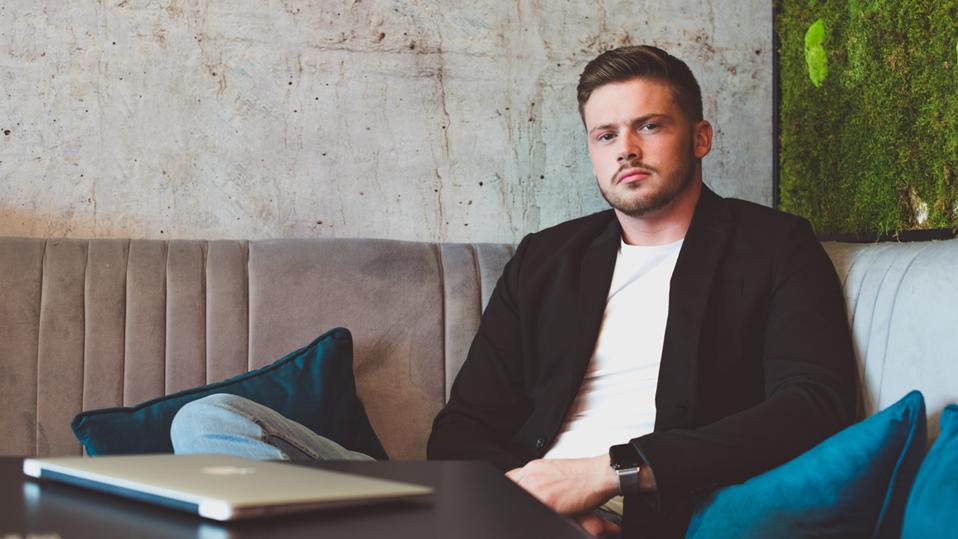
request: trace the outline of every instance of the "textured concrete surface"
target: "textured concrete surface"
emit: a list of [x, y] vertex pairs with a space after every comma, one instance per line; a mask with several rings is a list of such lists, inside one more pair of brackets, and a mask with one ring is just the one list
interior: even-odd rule
[[496, 1], [262, 0], [4, 0], [0, 5], [0, 231], [1, 235], [175, 238], [254, 238], [292, 236], [361, 236], [444, 241], [515, 241], [527, 232], [606, 207], [595, 186], [575, 105], [575, 81], [587, 61], [603, 50], [621, 44], [654, 43], [688, 61], [704, 89], [706, 114], [717, 129], [715, 147], [705, 166], [706, 181], [722, 194], [771, 203], [771, 7], [760, 0], [605, 0]]

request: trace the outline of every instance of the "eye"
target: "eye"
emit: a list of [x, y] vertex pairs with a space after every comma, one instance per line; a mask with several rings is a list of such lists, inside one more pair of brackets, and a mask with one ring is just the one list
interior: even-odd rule
[[659, 128], [659, 125], [654, 123], [645, 123], [640, 129], [640, 130], [651, 131], [653, 131]]
[[605, 142], [611, 140], [612, 137], [614, 137], [614, 134], [610, 132], [605, 132], [596, 137], [596, 140], [600, 142]]

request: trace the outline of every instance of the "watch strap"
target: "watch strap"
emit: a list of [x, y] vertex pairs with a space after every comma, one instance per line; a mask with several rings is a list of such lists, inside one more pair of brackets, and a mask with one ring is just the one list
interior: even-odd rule
[[637, 467], [614, 469], [619, 481], [619, 494], [621, 495], [639, 493], [639, 480], [641, 468], [637, 466]]
[[629, 494], [639, 492], [639, 477], [642, 461], [634, 447], [630, 444], [621, 444], [610, 447], [610, 464], [617, 476], [619, 481], [619, 494]]

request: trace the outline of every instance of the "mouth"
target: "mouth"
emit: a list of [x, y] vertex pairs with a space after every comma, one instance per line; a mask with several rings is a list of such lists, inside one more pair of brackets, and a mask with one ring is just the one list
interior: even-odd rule
[[634, 168], [624, 171], [619, 175], [617, 183], [624, 184], [628, 184], [643, 180], [651, 175], [651, 172], [643, 169]]

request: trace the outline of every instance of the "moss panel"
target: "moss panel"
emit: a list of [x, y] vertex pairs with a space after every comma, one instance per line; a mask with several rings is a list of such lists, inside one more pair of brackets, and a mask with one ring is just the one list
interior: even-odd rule
[[905, 229], [958, 228], [958, 14], [958, 0], [782, 0], [777, 26], [780, 42], [781, 103], [780, 208], [808, 217], [819, 233], [888, 233]]

